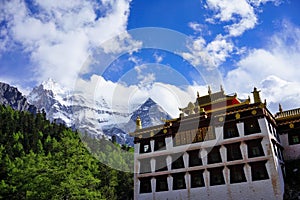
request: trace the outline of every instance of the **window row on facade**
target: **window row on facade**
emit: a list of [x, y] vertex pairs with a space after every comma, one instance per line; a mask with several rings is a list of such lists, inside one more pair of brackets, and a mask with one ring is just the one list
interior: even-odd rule
[[[262, 138], [258, 139], [246, 141], [248, 158], [260, 157], [265, 155], [261, 144]], [[243, 158], [240, 146], [241, 146], [241, 142], [236, 142], [238, 143], [233, 143], [224, 145], [226, 149], [227, 162], [237, 160], [242, 160]], [[188, 167], [200, 166], [203, 165], [200, 151], [202, 150], [199, 149], [187, 151], [188, 157]], [[207, 155], [207, 164], [222, 163], [222, 160], [220, 150], [221, 146], [216, 146], [210, 149], [207, 149], [208, 154]], [[184, 163], [183, 153], [178, 153], [176, 154], [171, 154], [171, 170], [176, 169], [185, 168]], [[167, 164], [168, 166], [167, 159], [167, 155], [154, 157], [155, 161], [155, 171], [168, 171]], [[151, 173], [151, 158], [146, 158], [144, 159], [140, 159], [140, 173]]]
[[[175, 134], [173, 138], [173, 147], [177, 146], [206, 141], [216, 139], [216, 136], [215, 131], [213, 126], [207, 126], [209, 127], [204, 127], [196, 129], [181, 131]], [[259, 124], [257, 119], [249, 118], [251, 119], [244, 120], [244, 131], [245, 135], [260, 133], [261, 131]], [[225, 123], [223, 127], [223, 139], [227, 139], [237, 137], [241, 136], [240, 135], [238, 131], [236, 123]], [[159, 137], [154, 139], [154, 151], [165, 150], [166, 148], [165, 138], [163, 137]], [[140, 153], [147, 153], [152, 152], [150, 141], [150, 137], [148, 140], [141, 141], [140, 144]]]
[[[140, 193], [152, 193], [151, 180], [152, 178], [156, 178], [155, 192], [167, 191], [169, 190], [168, 185], [168, 176], [172, 176], [173, 179], [172, 190], [178, 190], [187, 188], [186, 180], [185, 177], [186, 173], [175, 173], [177, 174], [154, 176], [156, 177], [151, 177], [139, 178], [140, 182]], [[255, 162], [249, 163], [251, 170], [251, 180], [254, 181], [269, 179], [269, 176], [266, 167], [266, 161]], [[236, 165], [228, 166], [229, 172], [229, 179], [230, 184], [238, 183], [247, 182], [244, 168], [245, 164]], [[221, 185], [225, 184], [225, 180], [223, 171], [225, 167], [219, 167], [215, 168], [211, 168], [207, 169], [209, 172], [209, 184], [207, 183], [209, 186]], [[204, 174], [205, 170], [199, 170], [197, 171], [189, 171], [188, 173], [190, 176], [190, 187], [192, 188], [205, 187]]]

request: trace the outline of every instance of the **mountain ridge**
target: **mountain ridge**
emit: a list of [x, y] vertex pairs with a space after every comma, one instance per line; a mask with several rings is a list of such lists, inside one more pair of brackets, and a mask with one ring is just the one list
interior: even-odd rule
[[[88, 134], [93, 137], [104, 137], [110, 140], [114, 135], [118, 143], [133, 145], [133, 138], [128, 133], [135, 131], [135, 121], [138, 115], [142, 120], [142, 126], [147, 127], [160, 124], [162, 123], [161, 118], [166, 119], [171, 118], [169, 114], [160, 106], [150, 98], [143, 102], [134, 110], [125, 112], [124, 106], [114, 105], [114, 107], [110, 106], [106, 97], [101, 96], [97, 99], [89, 99], [81, 93], [72, 93], [63, 88], [57, 83], [53, 79], [49, 79], [38, 86], [34, 87], [28, 96], [29, 102], [34, 105], [39, 109], [44, 109], [47, 115], [47, 118], [51, 121], [55, 120], [59, 122], [64, 123], [68, 126]], [[119, 106], [124, 109], [118, 110]]]

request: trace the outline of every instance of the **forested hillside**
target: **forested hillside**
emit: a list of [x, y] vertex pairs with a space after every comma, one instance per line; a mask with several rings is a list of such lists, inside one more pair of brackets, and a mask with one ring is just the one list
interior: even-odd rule
[[[64, 126], [49, 122], [45, 117], [45, 113], [39, 113], [35, 115], [24, 111], [16, 111], [11, 108], [0, 105], [0, 199], [110, 199], [131, 199], [133, 191], [133, 174], [120, 171], [111, 168], [103, 164], [95, 156], [91, 155], [80, 138], [79, 134]], [[114, 162], [120, 163], [122, 169], [129, 169], [132, 165], [133, 159], [130, 155], [124, 160], [119, 155], [121, 151], [133, 151], [128, 147], [120, 147], [115, 143], [116, 148], [108, 155], [102, 155], [99, 149], [99, 157], [107, 156]], [[106, 149], [105, 142], [101, 141], [93, 141], [96, 148], [101, 147]]]

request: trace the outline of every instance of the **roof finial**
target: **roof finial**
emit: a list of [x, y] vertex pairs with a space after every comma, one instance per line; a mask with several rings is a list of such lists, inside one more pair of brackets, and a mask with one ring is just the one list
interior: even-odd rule
[[258, 91], [256, 87], [254, 87], [254, 91], [252, 92], [253, 94], [254, 99], [254, 103], [261, 103], [261, 101], [259, 93], [261, 91]]
[[282, 106], [279, 102], [279, 112], [282, 113], [283, 111]]
[[197, 93], [197, 98], [201, 97], [200, 96], [198, 90]]
[[136, 130], [142, 129], [142, 123], [139, 115], [136, 120]]
[[220, 90], [223, 94], [224, 92], [224, 90], [222, 84], [220, 86]]
[[212, 93], [210, 86], [208, 84], [208, 94], [211, 95]]

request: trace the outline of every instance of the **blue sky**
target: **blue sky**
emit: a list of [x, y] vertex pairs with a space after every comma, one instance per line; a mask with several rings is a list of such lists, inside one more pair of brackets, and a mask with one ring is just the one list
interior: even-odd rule
[[[298, 67], [300, 60], [300, 18], [299, 14], [300, 0], [172, 0], [153, 1], [131, 0], [67, 0], [63, 1], [55, 0], [5, 0], [0, 2], [0, 80], [16, 86], [26, 94], [35, 86], [51, 77], [62, 85], [71, 89], [75, 87], [78, 82], [87, 84], [102, 84], [101, 88], [111, 88], [111, 84], [122, 89], [127, 95], [127, 102], [138, 101], [150, 96], [164, 106], [167, 110], [186, 103], [194, 98], [197, 90], [202, 94], [207, 94], [207, 85], [211, 85], [214, 91], [219, 90], [219, 84], [223, 85], [227, 93], [237, 92], [241, 97], [246, 98], [255, 86], [261, 89], [263, 98], [267, 99], [271, 111], [277, 111], [278, 103], [282, 104], [284, 109], [300, 107], [300, 71]], [[104, 97], [110, 93], [102, 89], [101, 93]], [[182, 101], [184, 95], [190, 96]]]

